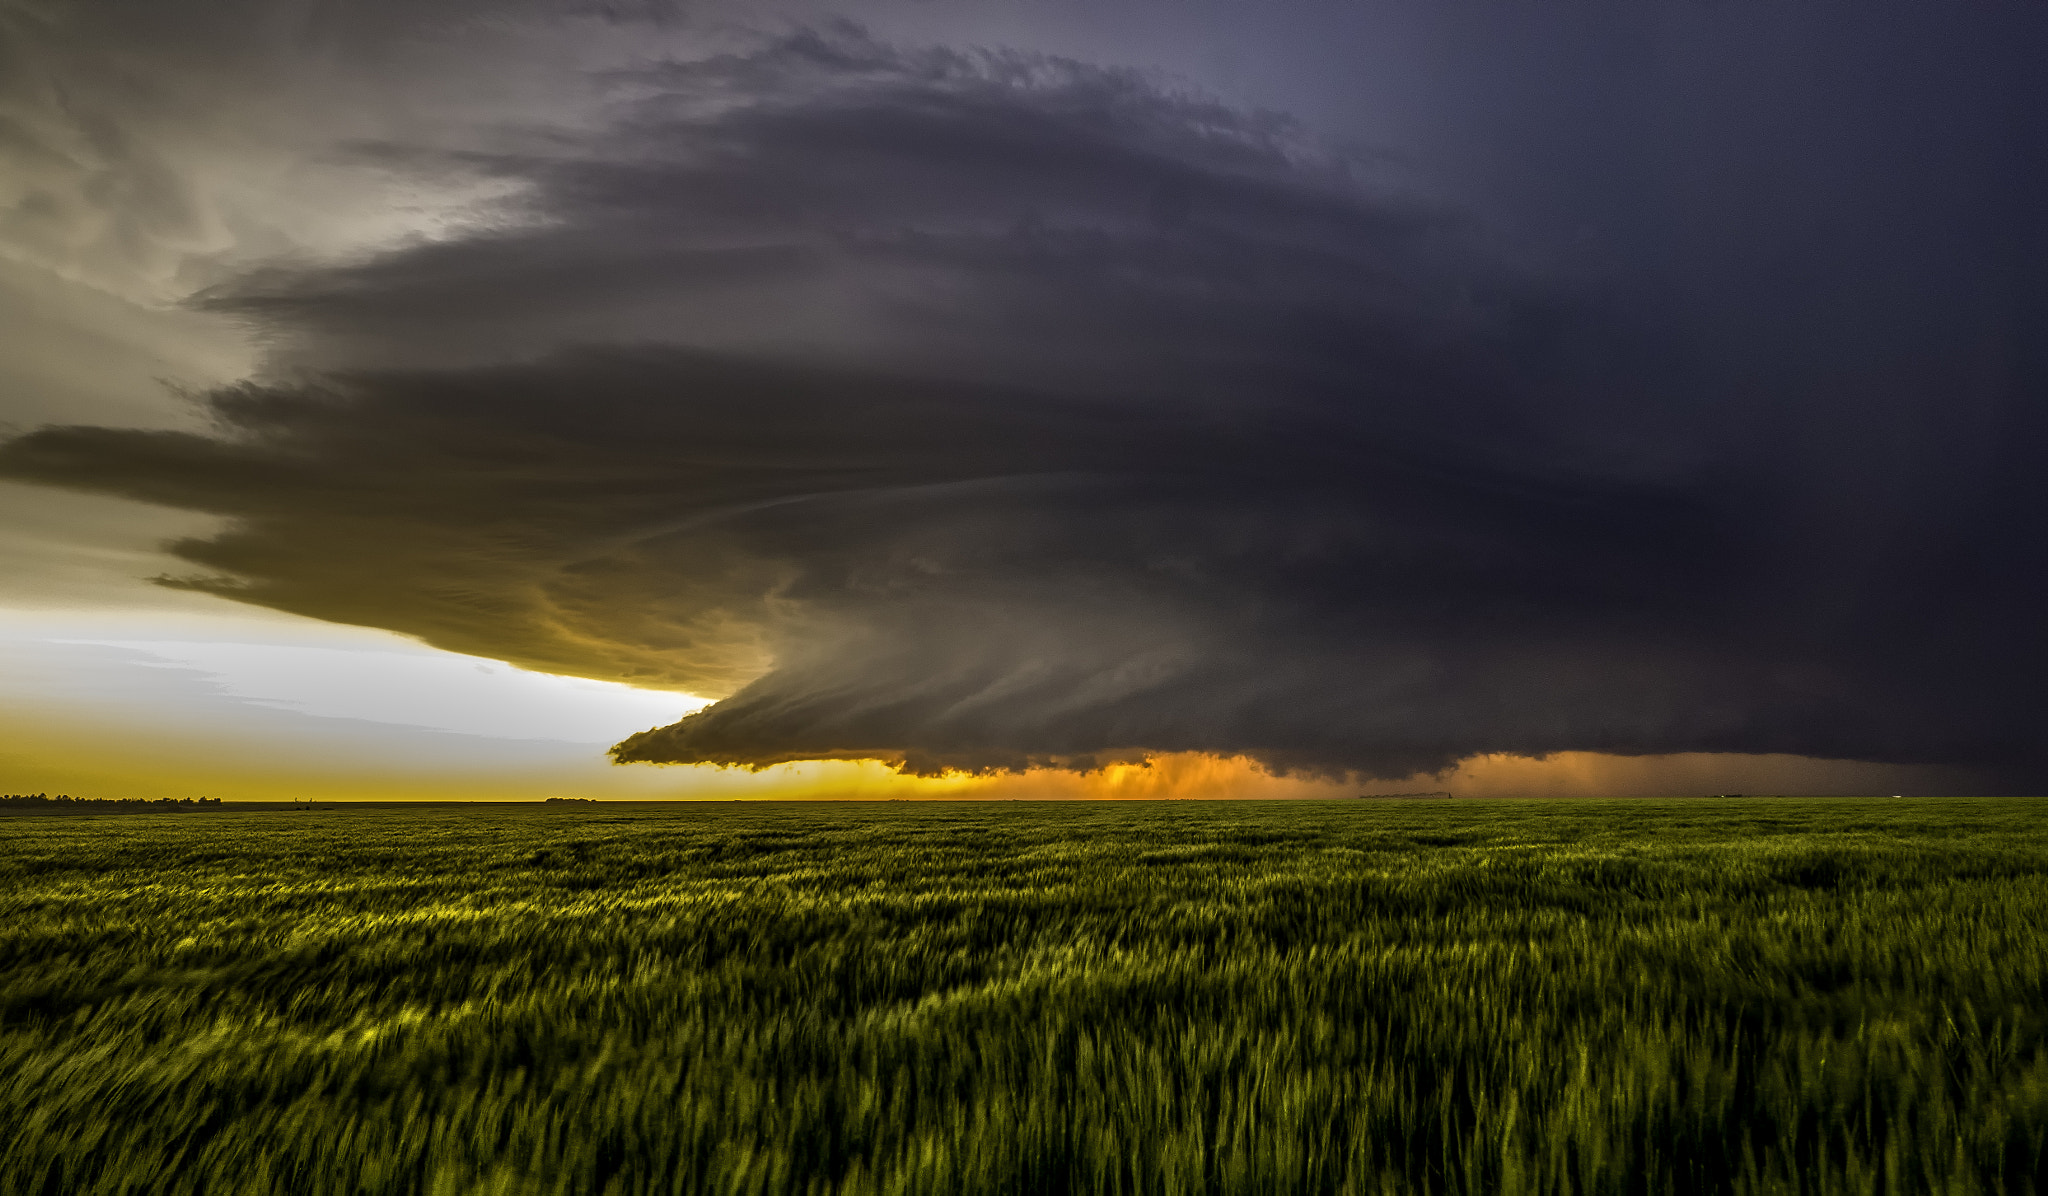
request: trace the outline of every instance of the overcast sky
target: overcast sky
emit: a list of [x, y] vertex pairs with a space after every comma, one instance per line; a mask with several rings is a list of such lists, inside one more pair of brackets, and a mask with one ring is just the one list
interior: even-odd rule
[[842, 4], [89, 2], [0, 7], [0, 543], [0, 702], [11, 715], [0, 789], [118, 788], [339, 795], [1166, 792], [1291, 794], [1442, 785], [1474, 792], [2041, 791], [2048, 565], [2048, 102], [2037, 83], [2048, 21], [2043, 5], [1226, 3], [919, 0]]

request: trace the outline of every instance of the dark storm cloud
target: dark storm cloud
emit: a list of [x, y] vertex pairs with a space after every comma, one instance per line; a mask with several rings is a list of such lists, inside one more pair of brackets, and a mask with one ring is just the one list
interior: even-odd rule
[[[500, 227], [343, 266], [270, 270], [207, 295], [273, 338], [280, 379], [213, 396], [218, 436], [50, 428], [0, 447], [5, 475], [223, 514], [235, 530], [176, 550], [212, 574], [180, 583], [556, 671], [731, 694], [700, 714], [620, 744], [620, 760], [758, 764], [832, 756], [902, 759], [915, 768], [1068, 765], [1142, 749], [1244, 752], [1280, 767], [1404, 776], [1476, 753], [1746, 751], [1979, 766], [2015, 785], [2041, 773], [2043, 527], [2041, 369], [2015, 329], [1978, 339], [1972, 377], [1945, 394], [1925, 379], [1813, 382], [1763, 431], [1755, 402], [1718, 402], [1671, 319], [1490, 267], [1466, 221], [1383, 192], [1288, 125], [1120, 73], [1025, 56], [898, 51], [836, 27], [739, 54], [625, 74], [607, 132], [450, 157], [445, 165], [521, 183], [524, 197]], [[1805, 421], [1804, 393], [1890, 428], [1924, 416], [1932, 447], [1889, 477], [1834, 467], [1836, 417]], [[1945, 429], [1942, 404], [1967, 391], [1969, 432]], [[359, 153], [418, 164], [424, 150], [376, 144]], [[1971, 478], [1915, 490], [1961, 461]]]

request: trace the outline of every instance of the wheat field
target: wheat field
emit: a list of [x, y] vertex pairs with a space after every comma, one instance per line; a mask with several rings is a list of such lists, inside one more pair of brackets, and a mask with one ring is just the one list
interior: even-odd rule
[[833, 1193], [1995, 1193], [2048, 1189], [2048, 801], [1749, 798], [1573, 802], [675, 804], [323, 810], [9, 819], [0, 829], [0, 1193], [36, 1196], [94, 1193]]

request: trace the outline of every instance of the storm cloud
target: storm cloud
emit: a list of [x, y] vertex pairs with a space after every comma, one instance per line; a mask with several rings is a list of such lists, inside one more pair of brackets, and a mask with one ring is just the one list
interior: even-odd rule
[[[723, 700], [614, 748], [617, 760], [757, 765], [830, 757], [896, 760], [913, 770], [1075, 767], [1169, 750], [1246, 754], [1277, 769], [1399, 778], [1478, 754], [1750, 752], [1972, 767], [1993, 787], [2047, 779], [2040, 602], [2048, 576], [2043, 360], [2024, 332], [2041, 314], [2039, 274], [1999, 273], [1983, 301], [2003, 315], [1963, 339], [1909, 338], [1909, 366], [1744, 347], [1739, 375], [1708, 355], [1770, 322], [1518, 263], [1473, 216], [1389, 186], [1283, 117], [1241, 110], [1141, 74], [1020, 53], [898, 48], [832, 24], [750, 48], [618, 72], [598, 128], [519, 130], [464, 152], [379, 140], [352, 147], [363, 161], [496, 182], [511, 196], [491, 225], [358, 259], [247, 270], [197, 300], [258, 328], [273, 353], [265, 378], [207, 396], [214, 434], [51, 427], [0, 445], [0, 475], [227, 516], [229, 531], [174, 547], [197, 571], [166, 582], [334, 621], [382, 627], [546, 671], [686, 689]], [[1765, 313], [1826, 291], [1756, 296]]]

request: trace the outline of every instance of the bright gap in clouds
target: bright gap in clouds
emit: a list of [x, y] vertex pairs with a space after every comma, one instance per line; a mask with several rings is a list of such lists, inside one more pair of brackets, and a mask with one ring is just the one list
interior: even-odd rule
[[91, 639], [50, 641], [123, 649], [141, 654], [140, 666], [194, 671], [206, 677], [221, 694], [251, 704], [321, 717], [355, 719], [498, 739], [550, 740], [607, 745], [631, 730], [668, 723], [709, 703], [684, 694], [641, 690], [621, 684], [529, 672], [506, 664], [410, 644], [391, 636], [392, 646], [374, 649], [300, 646], [269, 643], [165, 640]]
[[498, 740], [555, 741], [603, 748], [632, 731], [673, 721], [708, 704], [708, 699], [614, 683], [530, 672], [496, 661], [435, 649], [392, 633], [204, 605], [192, 610], [0, 611], [0, 699], [93, 695], [129, 706], [207, 708], [215, 721], [232, 722], [235, 708], [258, 708], [323, 719], [342, 719]]

